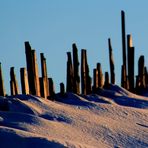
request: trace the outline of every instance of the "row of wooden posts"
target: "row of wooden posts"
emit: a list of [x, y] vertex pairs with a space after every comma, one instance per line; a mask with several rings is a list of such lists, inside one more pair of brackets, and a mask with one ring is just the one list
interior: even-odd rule
[[[78, 50], [75, 42], [72, 46], [72, 53], [67, 51], [67, 70], [66, 91], [65, 90], [64, 83], [60, 83], [60, 94], [64, 95], [67, 92], [72, 92], [78, 94], [85, 94], [96, 93], [99, 88], [109, 88], [110, 84], [115, 84], [115, 68], [114, 64], [113, 51], [111, 43], [111, 39], [108, 39], [109, 59], [110, 69], [110, 79], [109, 77], [109, 73], [105, 71], [105, 77], [102, 71], [101, 63], [97, 63], [95, 68], [93, 70], [93, 80], [89, 73], [89, 66], [87, 60], [87, 49], [81, 49], [81, 66], [78, 58]], [[39, 77], [38, 67], [37, 60], [36, 51], [31, 48], [29, 42], [25, 42], [26, 62], [26, 68], [20, 68], [20, 72], [21, 84], [22, 94], [29, 94], [39, 96], [46, 98], [51, 98], [55, 96], [54, 84], [52, 78], [49, 78], [47, 72], [46, 58], [45, 58], [43, 53], [40, 54], [41, 64], [41, 77]], [[135, 72], [134, 68], [135, 62], [134, 63], [135, 49], [132, 43], [132, 35], [126, 35], [125, 22], [125, 15], [124, 11], [121, 11], [122, 48], [123, 62], [121, 69], [121, 86], [126, 89], [132, 92], [136, 92], [140, 89], [147, 88], [148, 86], [148, 73], [144, 63], [144, 55], [140, 56], [138, 63], [138, 74], [135, 80]], [[10, 67], [10, 85], [11, 95], [15, 95], [20, 94], [17, 81], [14, 70], [14, 67]], [[0, 96], [5, 96], [6, 94], [3, 81], [1, 63], [0, 65]]]

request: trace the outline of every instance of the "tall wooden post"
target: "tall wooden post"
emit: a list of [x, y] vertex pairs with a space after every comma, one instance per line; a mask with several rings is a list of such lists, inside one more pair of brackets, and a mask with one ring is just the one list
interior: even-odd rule
[[39, 78], [38, 67], [36, 54], [35, 50], [32, 50], [32, 54], [33, 68], [33, 76], [34, 80], [35, 94], [33, 95], [40, 96], [40, 87]]
[[73, 86], [74, 84], [74, 93], [80, 94], [80, 82], [79, 69], [79, 65], [78, 54], [78, 50], [76, 46], [76, 44], [74, 44], [72, 45], [73, 49], [73, 63], [74, 77]]
[[43, 80], [40, 79], [40, 83], [41, 81], [46, 84], [41, 85], [43, 86], [42, 90], [44, 93], [44, 95], [42, 97], [44, 96], [45, 98], [50, 95], [49, 92], [49, 88], [48, 84], [49, 86], [48, 81], [47, 67], [46, 64], [46, 58], [45, 58], [43, 53], [40, 53], [41, 62], [41, 66], [42, 78]]
[[15, 95], [19, 94], [18, 82], [17, 82], [15, 73], [14, 72], [14, 67], [11, 67], [10, 70], [10, 83], [11, 95]]
[[[127, 75], [127, 71], [126, 60], [126, 38], [125, 23], [125, 15], [124, 11], [121, 11], [121, 23], [122, 37], [122, 47], [123, 59], [123, 63], [124, 71], [125, 75]], [[124, 88], [128, 89], [127, 88], [127, 79], [128, 78], [122, 77], [126, 79], [122, 80], [125, 82]]]
[[20, 71], [21, 84], [22, 90], [22, 94], [29, 94], [29, 87], [27, 73], [26, 68], [21, 68]]
[[3, 97], [6, 95], [5, 91], [3, 78], [2, 74], [2, 70], [1, 63], [0, 64], [0, 96], [4, 96]]
[[144, 55], [140, 56], [138, 63], [138, 73], [140, 81], [140, 88], [145, 88], [145, 78], [144, 73], [145, 75], [144, 66], [144, 56], [142, 56]]
[[129, 85], [129, 89], [130, 91], [134, 91], [134, 56], [135, 50], [132, 44], [132, 36], [131, 35], [127, 35], [127, 47], [128, 51], [127, 49], [128, 53], [127, 51], [128, 57], [128, 75]]
[[109, 51], [109, 57], [110, 69], [111, 83], [114, 84], [115, 84], [115, 75], [114, 68], [115, 70], [114, 65], [114, 61], [113, 56], [111, 43], [111, 39], [109, 37], [108, 41]]
[[102, 70], [101, 65], [101, 63], [97, 63], [98, 77], [98, 87], [102, 88], [104, 84], [104, 79]]
[[73, 67], [72, 63], [71, 52], [67, 52], [67, 89], [66, 87], [67, 92], [73, 92]]

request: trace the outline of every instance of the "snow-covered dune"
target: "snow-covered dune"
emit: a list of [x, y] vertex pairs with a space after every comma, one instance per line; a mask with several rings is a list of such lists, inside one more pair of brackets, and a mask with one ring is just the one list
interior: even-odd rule
[[19, 148], [41, 148], [50, 148], [48, 147], [59, 148], [68, 147], [73, 148], [77, 147], [84, 148], [116, 148], [120, 147], [125, 148], [144, 148], [148, 147], [148, 97], [139, 96], [131, 93], [113, 84], [110, 90], [106, 90], [102, 89], [98, 90], [97, 94], [93, 94], [85, 96], [83, 95], [77, 95], [72, 93], [68, 93], [63, 96], [57, 95], [56, 101], [51, 101], [46, 99], [33, 96], [29, 95], [22, 95], [12, 96], [5, 98], [0, 97], [0, 148], [6, 148], [10, 147]]

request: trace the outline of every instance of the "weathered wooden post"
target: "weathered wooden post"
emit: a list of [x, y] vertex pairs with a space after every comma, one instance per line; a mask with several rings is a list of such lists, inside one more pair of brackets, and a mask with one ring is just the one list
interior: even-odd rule
[[98, 77], [98, 87], [102, 88], [104, 84], [104, 79], [102, 70], [101, 65], [101, 63], [97, 63]]
[[10, 70], [10, 83], [11, 95], [15, 95], [19, 94], [18, 82], [17, 82], [15, 73], [14, 72], [14, 67], [11, 67]]
[[54, 99], [55, 93], [54, 85], [53, 80], [52, 78], [48, 78], [49, 87], [49, 91], [50, 95], [49, 97], [52, 99]]
[[125, 65], [122, 65], [121, 70], [121, 85], [123, 88], [127, 88], [127, 80], [126, 80], [127, 78], [126, 74]]
[[86, 95], [87, 94], [86, 87], [87, 87], [86, 80], [86, 50], [82, 49], [81, 52], [81, 88], [82, 94]]
[[6, 95], [5, 91], [3, 78], [2, 74], [2, 70], [1, 63], [0, 64], [0, 96], [4, 96], [3, 97]]
[[81, 84], [82, 94], [86, 94], [84, 95], [91, 93], [92, 89], [91, 84], [91, 77], [89, 75], [89, 67], [87, 61], [87, 51], [84, 49], [82, 49], [81, 52]]
[[98, 87], [98, 69], [94, 69], [93, 72], [93, 82], [94, 80], [93, 84], [94, 82], [93, 89], [93, 90], [95, 93]]
[[41, 77], [39, 78], [40, 86], [40, 96], [44, 98], [47, 98], [48, 94], [47, 96], [46, 84], [46, 80], [45, 77]]
[[141, 56], [140, 57], [138, 61], [138, 74], [140, 81], [140, 88], [145, 88], [145, 78], [144, 73], [145, 75], [144, 66], [144, 56], [143, 55]]
[[29, 89], [28, 78], [26, 68], [21, 68], [20, 71], [21, 85], [22, 90], [22, 94], [29, 94]]
[[134, 91], [134, 86], [135, 88], [134, 83], [134, 56], [135, 50], [132, 44], [132, 36], [131, 35], [127, 35], [127, 47], [128, 51], [127, 49], [128, 53], [127, 51], [128, 57], [128, 75], [129, 85], [129, 89], [130, 91]]
[[79, 65], [78, 54], [78, 50], [76, 46], [76, 44], [74, 44], [72, 45], [73, 49], [73, 66], [74, 74], [73, 89], [74, 93], [80, 94], [80, 82], [79, 69]]
[[33, 68], [33, 76], [34, 80], [35, 94], [33, 95], [40, 96], [40, 87], [39, 78], [38, 67], [36, 54], [35, 50], [32, 50], [32, 54]]
[[111, 39], [109, 37], [108, 41], [109, 51], [109, 59], [110, 67], [110, 71], [111, 83], [114, 84], [115, 84], [115, 71], [114, 73], [115, 70], [114, 65], [114, 61], [113, 56], [111, 43]]
[[40, 82], [44, 83], [46, 83], [42, 85], [42, 91], [45, 92], [41, 94], [44, 94], [42, 97], [44, 96], [45, 98], [50, 95], [49, 92], [48, 79], [47, 69], [46, 62], [46, 58], [45, 58], [43, 53], [40, 53], [41, 63], [41, 67], [42, 77], [42, 81], [40, 77]]
[[73, 92], [73, 67], [72, 63], [71, 52], [67, 52], [67, 89], [66, 87], [67, 92]]
[[63, 96], [64, 96], [65, 92], [65, 88], [64, 83], [60, 83], [60, 95]]
[[[122, 37], [122, 47], [123, 59], [123, 63], [124, 71], [125, 75], [127, 75], [127, 71], [126, 60], [126, 38], [125, 23], [125, 15], [124, 11], [121, 11], [121, 23]], [[122, 78], [125, 80], [123, 80], [125, 84], [124, 87], [125, 88], [127, 89], [127, 78], [125, 77]]]
[[109, 88], [110, 85], [108, 84], [110, 84], [109, 79], [109, 73], [107, 72], [105, 72], [105, 79], [104, 88]]

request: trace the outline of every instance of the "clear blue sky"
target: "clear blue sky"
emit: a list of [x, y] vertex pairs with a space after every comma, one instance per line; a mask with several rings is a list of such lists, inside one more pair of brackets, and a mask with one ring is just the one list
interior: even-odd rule
[[116, 79], [116, 83], [120, 85], [120, 80], [122, 59], [121, 54], [122, 54], [121, 37], [121, 22], [120, 13], [123, 9], [126, 13], [126, 32], [133, 34], [133, 42], [136, 52], [135, 65], [137, 69], [137, 62], [138, 58], [141, 54], [145, 54], [146, 65], [148, 65], [148, 60], [146, 59], [148, 55], [148, 0], [139, 1], [139, 0], [93, 0], [0, 0], [0, 61], [2, 64], [5, 84], [8, 94], [9, 92], [9, 75], [10, 67], [14, 66], [18, 81], [19, 79], [19, 73], [20, 67], [26, 66], [25, 56], [24, 41], [29, 41], [32, 47], [37, 50], [38, 61], [40, 64], [40, 52], [44, 52], [47, 59], [48, 71], [49, 77], [52, 77], [55, 83], [58, 92], [59, 84], [62, 80], [65, 84], [66, 68], [66, 52], [71, 50], [71, 46], [74, 41], [77, 45], [79, 50], [79, 56], [81, 48], [87, 49], [88, 55], [88, 61], [91, 73], [97, 62], [101, 62], [102, 64], [103, 71], [109, 71], [108, 48], [107, 39], [111, 37], [115, 63]]

